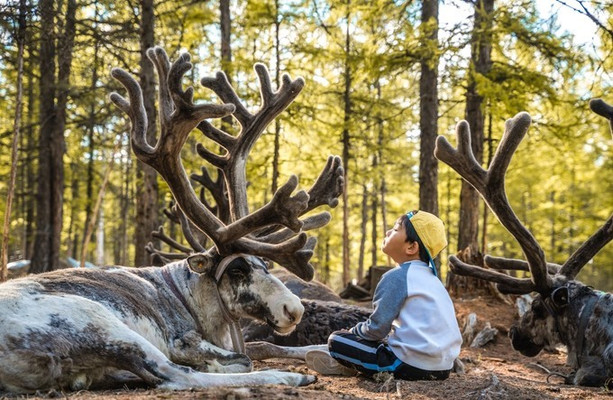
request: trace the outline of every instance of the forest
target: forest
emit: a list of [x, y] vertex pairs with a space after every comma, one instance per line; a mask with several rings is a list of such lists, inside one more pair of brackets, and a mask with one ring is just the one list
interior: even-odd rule
[[[152, 264], [151, 249], [165, 255], [177, 249], [167, 242], [190, 246], [171, 212], [173, 197], [163, 178], [137, 160], [130, 148], [130, 119], [108, 99], [112, 91], [125, 96], [125, 89], [109, 74], [113, 67], [123, 68], [140, 81], [149, 121], [156, 121], [157, 78], [145, 51], [158, 45], [174, 60], [189, 52], [193, 67], [183, 78], [183, 85], [194, 87], [194, 102], [221, 102], [214, 92], [200, 85], [200, 80], [223, 70], [247, 109], [256, 109], [260, 102], [255, 63], [267, 66], [274, 91], [281, 83], [283, 74], [306, 81], [297, 99], [268, 126], [248, 156], [247, 167], [249, 209], [265, 205], [292, 173], [298, 175], [300, 188], [310, 188], [330, 154], [342, 157], [345, 189], [328, 225], [314, 231], [317, 242], [312, 260], [317, 279], [337, 290], [365, 275], [369, 267], [391, 264], [379, 249], [385, 233], [406, 210], [422, 209], [439, 215], [447, 225], [449, 245], [440, 256], [441, 276], [448, 277], [447, 257], [468, 247], [479, 253], [522, 259], [521, 248], [456, 172], [433, 157], [434, 141], [441, 134], [455, 145], [455, 124], [468, 120], [476, 158], [487, 167], [501, 138], [506, 120], [525, 110], [533, 121], [506, 174], [507, 195], [518, 217], [540, 243], [549, 262], [562, 263], [611, 216], [613, 208], [613, 140], [606, 120], [589, 110], [589, 100], [597, 97], [613, 104], [613, 3], [605, 1], [563, 0], [422, 0], [292, 0], [207, 1], [191, 0], [64, 0], [0, 1], [0, 213], [3, 217], [1, 281], [6, 278], [6, 263], [31, 259], [30, 272], [44, 272], [84, 261], [97, 265], [143, 266]], [[592, 259], [577, 278], [602, 290], [613, 290], [613, 247], [608, 246]], [[209, 167], [195, 148], [209, 139], [194, 131], [181, 153], [188, 174], [201, 174]], [[239, 123], [226, 118], [209, 121], [236, 133]], [[161, 129], [152, 123], [147, 134], [154, 139]], [[151, 234], [162, 226], [165, 240]]]

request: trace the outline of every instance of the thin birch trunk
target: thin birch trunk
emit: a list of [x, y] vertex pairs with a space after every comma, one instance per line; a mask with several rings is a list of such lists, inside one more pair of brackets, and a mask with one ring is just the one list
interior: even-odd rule
[[114, 163], [115, 157], [121, 145], [121, 139], [119, 139], [113, 150], [110, 160], [107, 166], [101, 186], [100, 186], [97, 198], [91, 218], [86, 228], [85, 236], [85, 240], [82, 247], [80, 261], [80, 268], [84, 268], [87, 255], [89, 242], [94, 229], [99, 212], [104, 196], [105, 192]]

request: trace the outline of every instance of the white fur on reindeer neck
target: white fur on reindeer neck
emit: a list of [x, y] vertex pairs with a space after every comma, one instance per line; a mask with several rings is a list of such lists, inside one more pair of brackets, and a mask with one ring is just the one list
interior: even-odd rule
[[[217, 300], [224, 319], [230, 325], [230, 333], [233, 346], [235, 352], [243, 354], [246, 354], [244, 339], [242, 333], [239, 322], [239, 319], [232, 315], [221, 298], [218, 286], [221, 278], [229, 264], [238, 257], [249, 258], [253, 261], [260, 262], [257, 258], [246, 254], [238, 253], [226, 257], [221, 260], [216, 269], [214, 278], [216, 283], [215, 290]], [[265, 265], [262, 266], [266, 269]]]
[[[215, 283], [215, 296], [224, 319], [229, 325], [231, 338], [234, 351], [242, 354], [246, 353], [244, 341], [238, 318], [234, 317], [230, 312], [221, 297], [218, 286], [221, 277], [231, 262], [237, 258], [242, 257], [248, 257], [256, 258], [245, 254], [239, 253], [223, 258], [217, 266], [214, 276]], [[195, 322], [199, 333], [203, 335], [204, 331], [197, 316], [194, 312], [185, 298], [178, 289], [172, 276], [166, 268], [161, 268], [162, 275], [172, 292], [179, 300], [191, 315]]]
[[197, 329], [199, 334], [203, 335], [204, 331], [197, 315], [190, 306], [189, 304], [178, 288], [174, 280], [167, 267], [163, 267], [161, 270], [162, 276], [168, 285], [172, 292], [177, 298], [189, 313], [192, 317], [196, 324]]

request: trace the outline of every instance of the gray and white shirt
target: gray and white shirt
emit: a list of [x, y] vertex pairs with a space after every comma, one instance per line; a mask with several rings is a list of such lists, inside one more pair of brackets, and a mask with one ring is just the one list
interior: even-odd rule
[[381, 341], [387, 338], [388, 344], [396, 356], [408, 365], [425, 370], [435, 371], [452, 369], [454, 360], [459, 356], [462, 340], [452, 301], [442, 283], [432, 272], [429, 266], [424, 261], [414, 260], [402, 264], [384, 274], [376, 288], [373, 299], [373, 312], [367, 321], [359, 323], [350, 331], [366, 340]]

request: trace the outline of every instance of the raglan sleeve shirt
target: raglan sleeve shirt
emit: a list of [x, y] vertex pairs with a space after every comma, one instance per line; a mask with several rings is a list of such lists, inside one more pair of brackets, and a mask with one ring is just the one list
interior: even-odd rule
[[404, 304], [407, 297], [406, 270], [408, 266], [398, 266], [383, 275], [375, 290], [373, 297], [373, 312], [367, 321], [358, 323], [355, 327], [351, 329], [352, 333], [366, 340], [379, 341], [383, 340], [390, 332], [393, 322], [398, 316]]
[[366, 340], [381, 341], [387, 338], [388, 345], [397, 357], [407, 364], [420, 369], [436, 371], [452, 369], [454, 359], [459, 355], [462, 341], [452, 301], [442, 283], [432, 272], [428, 264], [421, 261], [411, 261], [397, 267], [384, 274], [375, 291], [373, 301], [373, 312], [368, 320], [355, 325], [351, 332]]

